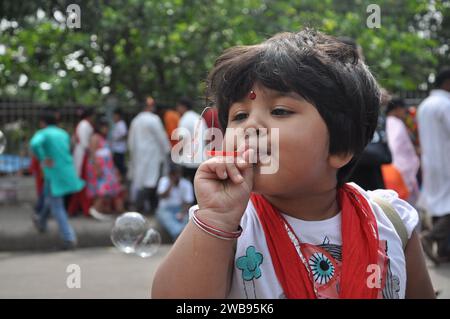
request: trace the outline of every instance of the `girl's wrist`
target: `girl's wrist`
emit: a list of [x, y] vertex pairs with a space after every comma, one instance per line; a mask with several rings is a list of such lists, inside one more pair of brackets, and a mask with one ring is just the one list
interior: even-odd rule
[[217, 212], [213, 210], [207, 209], [199, 209], [196, 211], [196, 215], [211, 226], [215, 227], [227, 232], [234, 232], [238, 230], [240, 226], [240, 218], [232, 216], [228, 213]]

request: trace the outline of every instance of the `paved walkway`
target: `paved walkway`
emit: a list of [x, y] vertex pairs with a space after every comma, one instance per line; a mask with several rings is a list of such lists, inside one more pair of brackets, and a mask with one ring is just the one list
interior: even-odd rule
[[[146, 259], [131, 255], [124, 255], [114, 248], [92, 248], [66, 252], [38, 253], [24, 253], [20, 252], [8, 253], [0, 253], [0, 298], [146, 298], [150, 296], [151, 283], [157, 267], [170, 248], [170, 245], [162, 245], [155, 256]], [[430, 265], [429, 270], [435, 288], [442, 291], [439, 298], [450, 298], [450, 264], [444, 264], [437, 268]], [[74, 269], [67, 273], [68, 266], [74, 264], [80, 267], [80, 288], [70, 288], [66, 285], [69, 278], [69, 283], [76, 283], [69, 276], [74, 274]]]
[[[16, 179], [18, 192], [15, 201], [10, 201], [5, 204], [0, 202], [0, 251], [46, 251], [58, 249], [62, 243], [59, 237], [57, 223], [50, 218], [47, 232], [43, 234], [38, 233], [33, 224], [31, 218], [33, 211], [33, 206], [36, 200], [33, 181], [31, 177], [24, 177]], [[106, 222], [101, 222], [89, 217], [77, 216], [69, 219], [77, 235], [79, 247], [98, 247], [111, 246], [110, 234], [113, 224], [113, 220]], [[164, 243], [171, 243], [169, 235], [157, 224], [156, 220], [149, 218], [150, 224], [158, 229], [161, 234]], [[7, 181], [4, 177], [0, 177], [0, 181], [4, 186]]]

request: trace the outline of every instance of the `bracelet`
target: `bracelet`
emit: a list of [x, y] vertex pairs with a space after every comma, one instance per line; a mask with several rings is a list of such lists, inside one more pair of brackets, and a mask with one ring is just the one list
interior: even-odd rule
[[195, 225], [202, 230], [212, 236], [220, 239], [227, 240], [233, 240], [239, 237], [242, 233], [242, 228], [239, 224], [238, 230], [234, 232], [231, 232], [225, 231], [210, 225], [198, 218], [197, 213], [198, 209], [193, 212], [192, 216], [192, 220]]

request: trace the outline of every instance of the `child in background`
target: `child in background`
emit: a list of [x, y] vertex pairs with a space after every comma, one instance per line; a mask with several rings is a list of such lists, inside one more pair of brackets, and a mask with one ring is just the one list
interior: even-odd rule
[[[353, 183], [346, 183], [346, 179], [362, 151], [371, 139], [377, 124], [380, 100], [379, 87], [364, 62], [359, 59], [356, 50], [332, 37], [313, 30], [307, 30], [296, 33], [281, 33], [260, 44], [231, 48], [218, 58], [208, 80], [208, 87], [213, 104], [218, 106], [221, 126], [228, 129], [236, 128], [272, 131], [278, 129], [278, 154], [271, 154], [271, 160], [279, 162], [279, 170], [271, 174], [262, 174], [263, 163], [252, 164], [250, 160], [257, 153], [254, 149], [237, 145], [235, 151], [245, 150], [234, 163], [219, 155], [200, 164], [194, 183], [198, 204], [190, 210], [192, 218], [155, 274], [152, 289], [152, 298], [423, 298], [433, 298], [434, 294], [418, 236], [415, 230], [418, 220], [417, 212], [406, 202], [398, 198], [396, 192], [383, 190], [368, 192]], [[396, 228], [379, 204], [374, 200], [374, 196], [380, 197], [395, 210], [404, 229], [407, 242], [405, 251]]]
[[[91, 216], [99, 220], [109, 220], [111, 217], [103, 213], [111, 213], [113, 210], [117, 212], [123, 212], [123, 199], [121, 195], [121, 186], [119, 180], [119, 173], [114, 166], [112, 153], [107, 144], [106, 140], [108, 132], [108, 124], [106, 120], [101, 119], [96, 123], [94, 135], [91, 138], [89, 148], [89, 158], [87, 164], [87, 195], [92, 200], [93, 204], [89, 211]], [[111, 208], [111, 201], [113, 207]]]

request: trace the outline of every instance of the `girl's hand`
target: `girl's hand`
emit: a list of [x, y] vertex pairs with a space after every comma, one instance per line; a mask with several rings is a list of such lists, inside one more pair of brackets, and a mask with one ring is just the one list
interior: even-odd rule
[[202, 163], [197, 171], [194, 182], [195, 192], [199, 207], [198, 215], [212, 224], [224, 230], [235, 231], [239, 224], [243, 214], [247, 206], [251, 191], [253, 187], [253, 165], [250, 159], [254, 157], [254, 152], [251, 148], [244, 152], [240, 158], [234, 158], [231, 164], [230, 158], [220, 157], [214, 157]]

